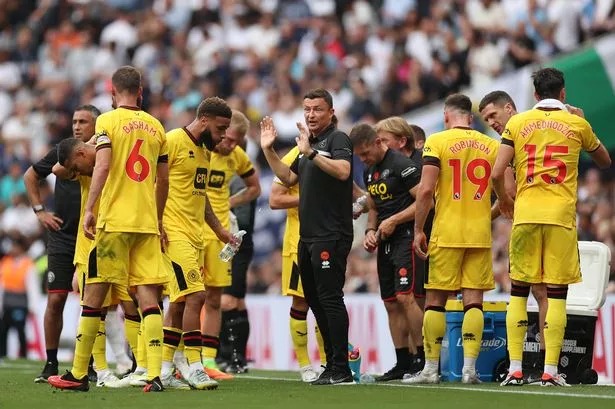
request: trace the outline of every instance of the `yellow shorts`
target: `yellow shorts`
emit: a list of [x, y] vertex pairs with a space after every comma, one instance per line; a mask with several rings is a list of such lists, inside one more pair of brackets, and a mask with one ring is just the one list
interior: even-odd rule
[[128, 287], [143, 285], [163, 284], [168, 282], [168, 274], [165, 268], [161, 268], [162, 258], [159, 237], [155, 234], [140, 233], [108, 232], [98, 229], [89, 258], [95, 257], [97, 263], [90, 262], [88, 282], [106, 282], [120, 284], [128, 283]]
[[[117, 304], [122, 301], [132, 301], [132, 299], [128, 293], [128, 285], [112, 284], [103, 302], [102, 307], [108, 307]], [[84, 289], [85, 285], [89, 282], [88, 275], [88, 267], [86, 264], [79, 263], [75, 264], [80, 297], [80, 305], [83, 305]]]
[[490, 248], [462, 248], [438, 247], [436, 242], [429, 242], [429, 272], [425, 284], [425, 288], [429, 289], [451, 291], [457, 291], [462, 288], [488, 290], [495, 288], [495, 284], [492, 263], [492, 254]]
[[533, 284], [537, 283], [556, 284], [560, 285], [576, 283], [581, 281], [580, 265], [577, 234], [576, 228], [568, 228], [556, 225], [540, 224], [519, 224], [512, 227], [509, 250], [510, 256], [510, 279]]
[[227, 287], [231, 285], [232, 281], [231, 266], [231, 262], [225, 262], [219, 259], [219, 254], [225, 244], [217, 239], [209, 240], [204, 240], [204, 283], [206, 287]]
[[204, 251], [195, 247], [189, 241], [170, 241], [164, 257], [168, 257], [172, 265], [168, 284], [169, 298], [170, 302], [179, 302], [183, 301], [185, 295], [191, 294], [200, 291], [204, 291], [203, 265]]
[[298, 257], [297, 253], [292, 253], [289, 255], [284, 255], [282, 261], [282, 295], [299, 296], [297, 297], [305, 298], [304, 297], [298, 265]]

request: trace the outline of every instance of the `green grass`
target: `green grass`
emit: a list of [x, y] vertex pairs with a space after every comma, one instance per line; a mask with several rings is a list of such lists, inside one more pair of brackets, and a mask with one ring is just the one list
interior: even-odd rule
[[494, 408], [500, 409], [526, 406], [532, 409], [545, 408], [550, 409], [615, 408], [615, 386], [575, 386], [568, 388], [545, 388], [537, 386], [527, 386], [512, 388], [503, 388], [493, 384], [467, 386], [455, 383], [446, 383], [430, 386], [406, 386], [399, 383], [391, 383], [383, 385], [327, 386], [316, 387], [299, 382], [297, 373], [289, 372], [253, 370], [247, 374], [239, 376], [234, 380], [223, 382], [216, 391], [169, 391], [147, 394], [139, 388], [119, 389], [107, 389], [92, 387], [88, 393], [55, 390], [46, 384], [34, 384], [33, 380], [42, 368], [42, 362], [7, 361], [0, 365], [0, 409], [20, 408], [67, 409], [121, 409], [125, 408], [152, 409], [174, 409], [194, 407], [226, 408], [278, 408], [289, 409], [344, 408], [424, 408], [471, 409]]

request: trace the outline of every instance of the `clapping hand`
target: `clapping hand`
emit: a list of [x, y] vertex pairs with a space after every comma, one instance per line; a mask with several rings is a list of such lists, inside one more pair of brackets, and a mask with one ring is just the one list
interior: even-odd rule
[[260, 123], [261, 134], [260, 137], [261, 149], [266, 150], [271, 149], [275, 140], [277, 136], [277, 132], [274, 126], [272, 118], [266, 115]]
[[295, 138], [298, 148], [301, 153], [305, 155], [309, 155], [312, 149], [310, 144], [309, 137], [309, 133], [307, 129], [303, 123], [297, 122], [296, 124], [299, 131], [299, 136]]

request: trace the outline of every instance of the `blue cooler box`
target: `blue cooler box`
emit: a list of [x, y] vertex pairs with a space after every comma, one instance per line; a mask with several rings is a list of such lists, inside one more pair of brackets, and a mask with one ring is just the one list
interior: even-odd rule
[[[504, 365], [507, 356], [506, 315], [507, 302], [484, 302], [483, 306], [484, 316], [484, 328], [481, 349], [476, 365], [476, 369], [481, 381], [493, 382], [498, 371], [498, 366]], [[463, 357], [462, 337], [463, 309], [463, 304], [461, 300], [449, 300], [446, 305], [446, 333], [442, 344], [440, 366], [442, 379], [450, 381], [460, 381], [462, 377]]]

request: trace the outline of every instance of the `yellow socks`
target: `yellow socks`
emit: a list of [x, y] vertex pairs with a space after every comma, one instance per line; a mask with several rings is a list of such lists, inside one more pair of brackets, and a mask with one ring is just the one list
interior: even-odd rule
[[423, 325], [425, 355], [425, 359], [433, 362], [439, 360], [442, 343], [446, 329], [445, 308], [436, 306], [428, 306], [425, 311]]
[[545, 371], [553, 375], [557, 375], [557, 367], [567, 322], [566, 307], [567, 287], [563, 287], [553, 288], [547, 287], [548, 307], [544, 329], [545, 345]]
[[165, 362], [172, 363], [175, 352], [179, 346], [182, 334], [181, 329], [174, 328], [170, 327], [163, 327], [163, 338], [162, 361]]
[[149, 381], [161, 375], [162, 354], [163, 332], [162, 317], [160, 309], [157, 305], [143, 310], [143, 327], [142, 329], [145, 347], [146, 347], [147, 377]]
[[290, 313], [290, 327], [291, 337], [295, 353], [300, 367], [304, 367], [310, 365], [310, 362], [308, 350], [308, 341], [307, 316], [307, 311], [301, 311], [291, 308]]
[[126, 314], [124, 317], [124, 325], [126, 338], [133, 354], [136, 360], [138, 355], [139, 343], [138, 333], [140, 332], [141, 319], [139, 315], [130, 315]]
[[202, 358], [203, 362], [208, 361], [212, 362], [216, 358], [220, 343], [219, 338], [214, 336], [202, 334]]
[[101, 315], [101, 318], [95, 341], [93, 345], [92, 354], [94, 361], [97, 372], [98, 371], [106, 370], [108, 366], [106, 358], [106, 342], [105, 315]]
[[530, 286], [521, 286], [513, 284], [511, 290], [511, 296], [507, 311], [506, 319], [507, 337], [507, 346], [510, 358], [510, 364], [509, 371], [510, 373], [522, 370], [522, 366], [523, 344], [527, 330], [528, 319], [527, 310], [527, 299], [529, 295]]
[[465, 310], [462, 326], [462, 341], [464, 358], [471, 358], [474, 363], [480, 352], [484, 324], [484, 320], [482, 308], [482, 304], [470, 304], [464, 307], [464, 312]]
[[80, 379], [88, 374], [88, 366], [93, 347], [100, 324], [101, 316], [101, 309], [90, 307], [83, 305], [76, 338], [75, 355], [71, 372], [76, 379]]

